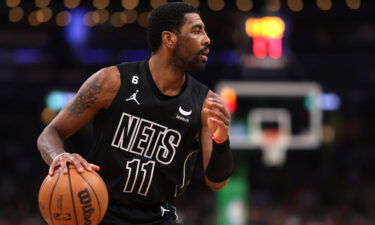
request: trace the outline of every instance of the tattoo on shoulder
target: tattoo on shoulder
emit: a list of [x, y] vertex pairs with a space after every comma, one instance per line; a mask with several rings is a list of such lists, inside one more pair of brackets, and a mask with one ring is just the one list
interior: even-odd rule
[[92, 81], [88, 82], [86, 86], [81, 90], [75, 98], [73, 102], [70, 103], [67, 108], [68, 111], [70, 116], [77, 117], [81, 114], [92, 105], [96, 102], [97, 98], [96, 96], [102, 91], [103, 87], [98, 85], [97, 84], [98, 78], [94, 78], [96, 79], [92, 79]]

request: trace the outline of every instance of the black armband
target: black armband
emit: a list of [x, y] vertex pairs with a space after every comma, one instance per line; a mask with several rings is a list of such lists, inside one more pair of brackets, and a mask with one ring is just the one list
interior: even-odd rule
[[206, 169], [206, 175], [209, 180], [213, 182], [220, 182], [224, 181], [232, 175], [234, 169], [234, 165], [232, 153], [231, 152], [229, 138], [224, 142], [219, 144], [214, 141], [212, 141], [212, 152], [210, 160]]

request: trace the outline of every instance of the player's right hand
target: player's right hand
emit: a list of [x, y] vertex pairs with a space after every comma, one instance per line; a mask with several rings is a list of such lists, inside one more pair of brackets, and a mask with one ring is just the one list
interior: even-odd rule
[[92, 171], [99, 171], [100, 167], [94, 164], [89, 163], [82, 157], [79, 154], [75, 153], [69, 154], [71, 153], [66, 153], [68, 154], [63, 154], [55, 158], [51, 164], [50, 163], [49, 174], [51, 177], [59, 166], [62, 171], [64, 175], [68, 173], [68, 171], [67, 167], [69, 163], [74, 165], [79, 173], [81, 173], [85, 170]]

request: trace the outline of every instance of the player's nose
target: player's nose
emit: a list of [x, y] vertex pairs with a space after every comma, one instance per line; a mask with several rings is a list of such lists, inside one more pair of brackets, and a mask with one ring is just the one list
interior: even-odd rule
[[204, 32], [203, 44], [204, 46], [208, 46], [211, 42], [211, 41], [206, 32]]

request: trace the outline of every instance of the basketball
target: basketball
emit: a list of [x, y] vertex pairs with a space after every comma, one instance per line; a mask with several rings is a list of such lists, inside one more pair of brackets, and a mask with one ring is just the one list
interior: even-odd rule
[[47, 176], [40, 187], [38, 199], [41, 213], [46, 222], [50, 225], [97, 225], [103, 218], [107, 209], [108, 203], [108, 194], [106, 186], [101, 177], [95, 172], [91, 172], [86, 170], [81, 173], [79, 173], [73, 165], [68, 165], [68, 174], [64, 175], [61, 169], [56, 170], [53, 176]]

